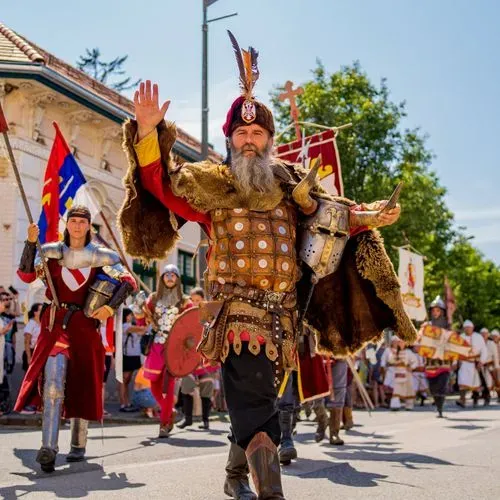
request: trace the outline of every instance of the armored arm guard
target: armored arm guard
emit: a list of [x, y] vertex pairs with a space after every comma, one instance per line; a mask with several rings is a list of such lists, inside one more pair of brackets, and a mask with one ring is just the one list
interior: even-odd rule
[[105, 306], [115, 311], [135, 289], [135, 283], [133, 279], [125, 269], [121, 263], [102, 267], [102, 271], [97, 275], [96, 280], [91, 286], [84, 308], [84, 313], [89, 317], [101, 307]]
[[20, 260], [19, 269], [22, 272], [27, 274], [36, 272], [35, 271], [36, 243], [26, 240], [22, 255]]
[[116, 311], [121, 304], [125, 302], [126, 298], [134, 291], [134, 288], [130, 282], [126, 281], [122, 281], [115, 291], [115, 292], [111, 298], [109, 303], [107, 305]]

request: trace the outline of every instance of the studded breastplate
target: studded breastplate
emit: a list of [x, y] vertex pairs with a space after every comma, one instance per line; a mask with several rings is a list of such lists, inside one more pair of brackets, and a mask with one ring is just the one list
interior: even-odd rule
[[294, 290], [298, 274], [295, 246], [296, 238], [296, 216], [295, 209], [285, 201], [272, 210], [264, 212], [253, 211], [241, 208], [233, 209], [218, 209], [211, 212], [212, 222], [212, 249], [208, 266], [208, 283], [231, 284], [243, 287], [250, 287], [278, 292], [289, 292]]

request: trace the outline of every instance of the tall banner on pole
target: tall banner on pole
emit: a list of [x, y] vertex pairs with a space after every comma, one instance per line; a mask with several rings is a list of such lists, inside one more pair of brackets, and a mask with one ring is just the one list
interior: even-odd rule
[[409, 317], [418, 321], [423, 321], [426, 317], [426, 310], [424, 298], [424, 269], [423, 256], [409, 251], [403, 248], [399, 248], [399, 266], [398, 275], [401, 286], [401, 291], [404, 307]]
[[296, 140], [290, 143], [279, 145], [277, 148], [277, 157], [283, 160], [293, 163], [304, 163], [309, 164], [311, 160], [318, 158], [321, 154], [322, 164], [318, 173], [324, 188], [331, 194], [337, 196], [343, 196], [343, 185], [340, 159], [336, 143], [336, 131], [332, 129], [328, 129], [323, 132]]

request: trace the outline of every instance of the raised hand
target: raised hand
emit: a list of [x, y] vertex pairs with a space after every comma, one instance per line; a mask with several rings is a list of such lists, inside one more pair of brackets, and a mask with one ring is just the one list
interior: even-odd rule
[[138, 125], [138, 140], [140, 140], [150, 133], [163, 120], [168, 109], [171, 101], [165, 101], [160, 109], [159, 102], [158, 84], [152, 85], [150, 79], [145, 82], [141, 82], [139, 90], [134, 93], [134, 103], [136, 120]]
[[37, 241], [40, 232], [38, 226], [34, 223], [33, 223], [28, 226], [27, 236], [29, 242], [34, 243]]

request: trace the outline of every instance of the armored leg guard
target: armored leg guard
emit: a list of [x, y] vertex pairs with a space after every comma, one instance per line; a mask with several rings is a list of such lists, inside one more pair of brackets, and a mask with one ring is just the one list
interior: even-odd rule
[[339, 437], [339, 434], [342, 416], [343, 408], [331, 408], [330, 411], [329, 429], [330, 433], [330, 444], [337, 446], [344, 445], [344, 441]]
[[85, 455], [87, 439], [88, 425], [88, 421], [84, 419], [78, 418], [71, 418], [71, 449], [69, 454], [67, 455], [66, 460], [68, 462], [76, 462], [85, 460]]
[[281, 472], [277, 448], [266, 432], [258, 432], [250, 442], [246, 451], [246, 455], [248, 463], [257, 492], [259, 500], [262, 499], [285, 500], [281, 482]]
[[231, 442], [228, 459], [225, 470], [226, 470], [226, 479], [224, 485], [224, 493], [234, 499], [239, 500], [257, 500], [257, 496], [250, 489], [248, 477], [249, 471], [246, 455], [244, 449]]
[[313, 408], [316, 415], [317, 423], [317, 427], [315, 435], [315, 441], [319, 443], [325, 438], [326, 430], [328, 426], [328, 414], [324, 404], [320, 403], [314, 404]]
[[37, 455], [36, 460], [40, 465], [44, 472], [54, 472], [55, 461], [58, 450], [58, 441], [60, 425], [60, 421], [64, 398], [64, 390], [66, 377], [67, 363], [67, 358], [62, 354], [58, 354], [57, 356], [49, 357], [46, 363], [44, 371], [43, 405], [42, 426], [42, 445]]

